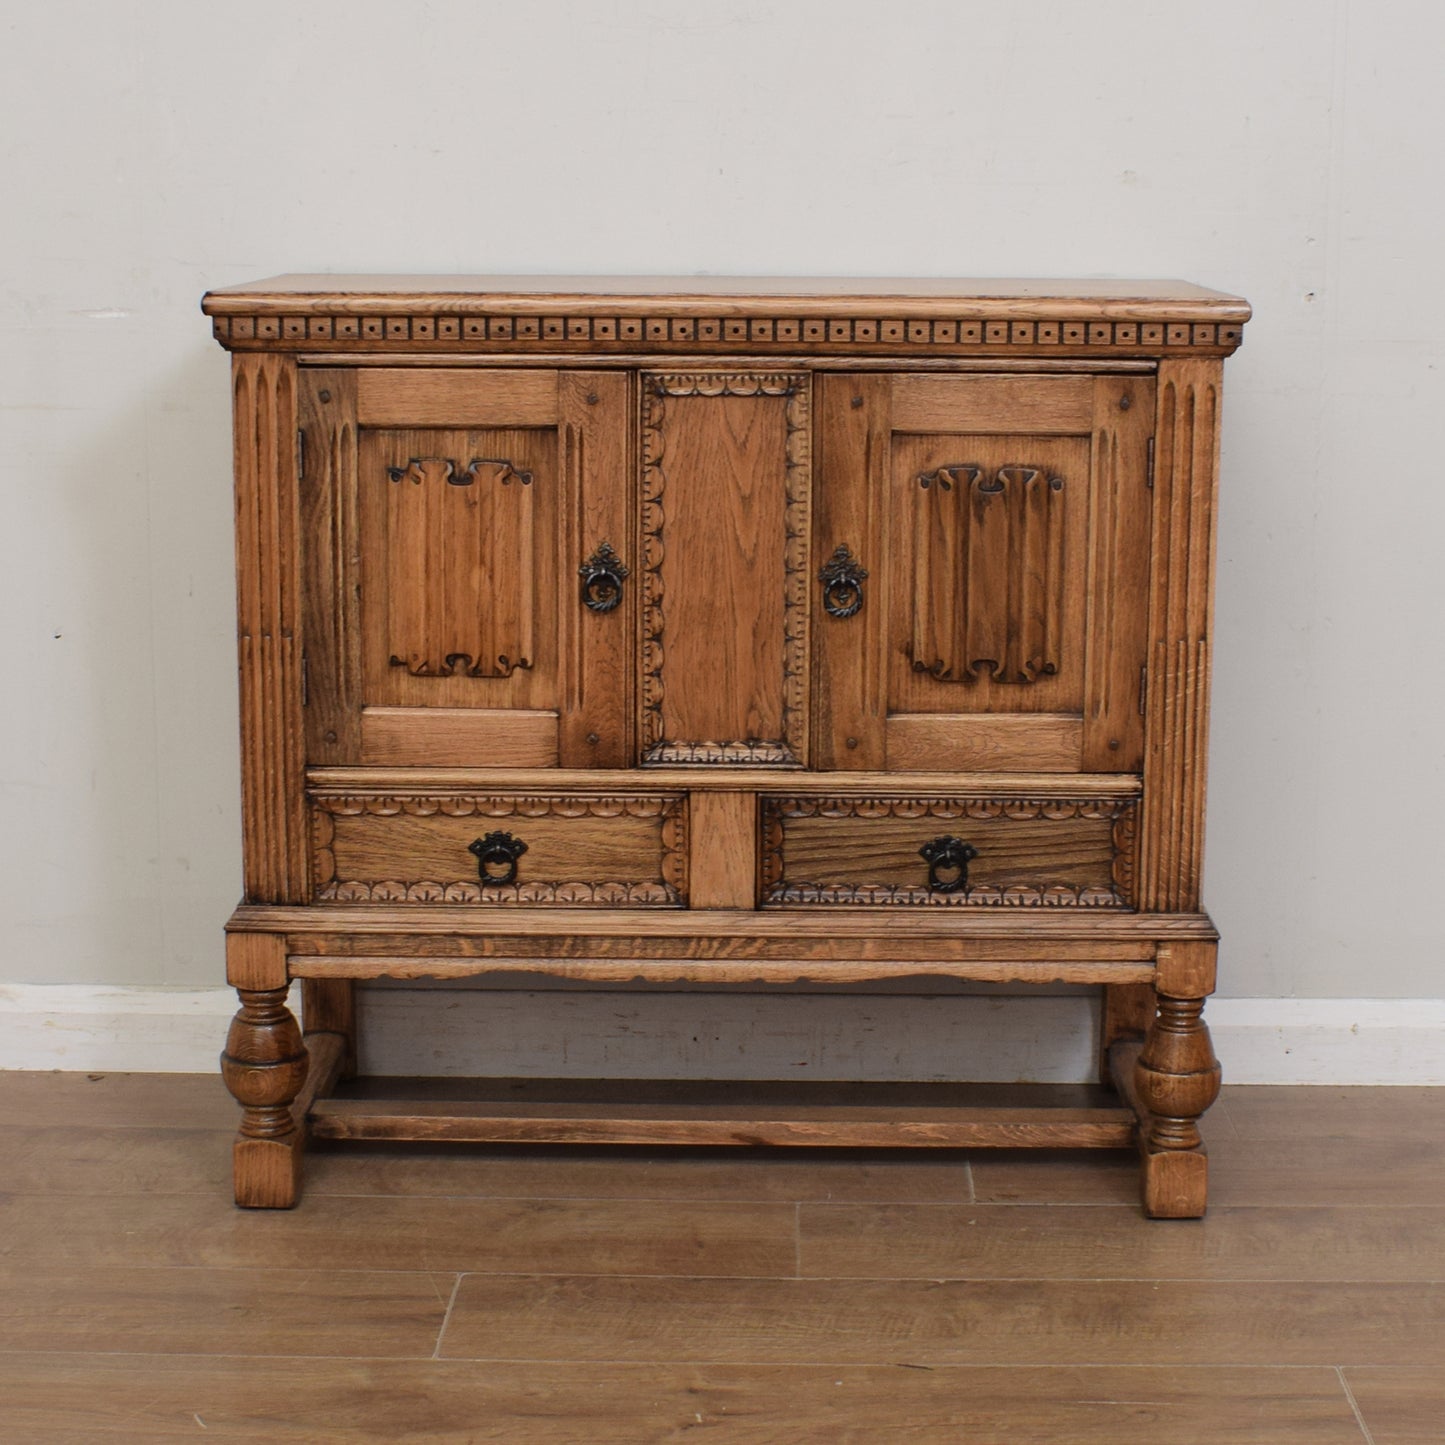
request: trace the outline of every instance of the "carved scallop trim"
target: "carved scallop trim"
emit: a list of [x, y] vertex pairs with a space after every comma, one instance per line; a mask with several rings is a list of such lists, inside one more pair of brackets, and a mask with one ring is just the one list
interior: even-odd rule
[[1113, 889], [1090, 886], [1051, 885], [1047, 886], [1013, 885], [1005, 888], [987, 885], [972, 885], [958, 892], [943, 894], [927, 888], [880, 885], [827, 885], [801, 883], [776, 886], [764, 895], [765, 904], [839, 904], [863, 906], [902, 905], [944, 907], [1072, 907], [1119, 908], [1125, 906]]
[[[312, 799], [313, 873], [317, 900], [339, 902], [502, 903], [590, 906], [677, 906], [686, 900], [689, 838], [687, 809], [683, 797], [648, 796], [540, 797], [536, 796], [353, 794], [313, 794]], [[659, 817], [660, 823], [662, 881], [566, 881], [487, 886], [472, 881], [392, 880], [373, 881], [337, 879], [334, 850], [335, 818], [364, 816], [432, 817]]]
[[583, 349], [601, 344], [627, 350], [700, 350], [736, 346], [895, 348], [925, 352], [1068, 348], [1098, 352], [1149, 349], [1233, 350], [1242, 342], [1243, 323], [1085, 321], [1056, 319], [1001, 321], [891, 318], [867, 316], [820, 318], [629, 317], [563, 316], [532, 317], [440, 314], [428, 312], [401, 316], [214, 316], [213, 333], [222, 345], [288, 344], [296, 348], [322, 343], [329, 349], [404, 349], [421, 344], [449, 346], [485, 344], [492, 350]]
[[677, 891], [664, 883], [619, 881], [540, 883], [487, 886], [465, 881], [442, 882], [389, 880], [376, 882], [334, 880], [318, 887], [316, 898], [321, 901], [352, 903], [505, 903], [528, 905], [589, 906], [674, 906], [680, 902]]
[[[735, 373], [651, 374], [644, 378], [642, 418], [642, 685], [643, 761], [647, 764], [801, 766], [806, 743], [808, 666], [810, 494], [811, 456], [807, 376], [800, 373]], [[661, 565], [665, 554], [663, 497], [666, 479], [662, 466], [664, 405], [667, 397], [760, 395], [785, 397], [784, 665], [782, 684], [782, 739], [674, 740], [664, 737], [662, 717], [665, 615]]]
[[[810, 904], [1132, 908], [1137, 808], [1136, 799], [1064, 799], [921, 797], [777, 797], [763, 799], [760, 871], [764, 904]], [[886, 885], [842, 885], [784, 881], [784, 819], [805, 817], [856, 818], [1022, 819], [1112, 819], [1111, 841], [1114, 852], [1110, 889], [1091, 885], [974, 885], [951, 895], [921, 887]]]

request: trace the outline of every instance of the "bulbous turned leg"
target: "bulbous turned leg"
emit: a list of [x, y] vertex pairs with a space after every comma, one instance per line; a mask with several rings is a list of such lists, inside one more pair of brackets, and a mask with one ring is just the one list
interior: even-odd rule
[[1150, 1115], [1147, 1136], [1141, 1143], [1144, 1211], [1152, 1217], [1196, 1218], [1204, 1214], [1207, 1200], [1207, 1159], [1197, 1122], [1219, 1095], [1221, 1073], [1202, 1014], [1204, 999], [1159, 996], [1157, 1013], [1136, 1064], [1135, 1084], [1139, 1099]]
[[232, 1022], [221, 1062], [222, 1076], [233, 1097], [242, 1105], [242, 1120], [232, 1153], [236, 1204], [256, 1208], [289, 1208], [297, 1202], [303, 1133], [297, 1128], [290, 1107], [306, 1080], [309, 1062], [298, 1023], [287, 1007], [287, 989], [252, 990], [240, 988], [241, 1007]]

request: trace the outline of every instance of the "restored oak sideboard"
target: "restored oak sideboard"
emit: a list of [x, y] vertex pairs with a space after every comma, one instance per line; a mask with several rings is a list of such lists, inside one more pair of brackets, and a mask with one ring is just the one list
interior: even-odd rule
[[[547, 1142], [1138, 1147], [1147, 1213], [1195, 1217], [1206, 1207], [1206, 1158], [1197, 1125], [1220, 1085], [1202, 1008], [1215, 983], [1216, 934], [1200, 900], [1220, 377], [1250, 312], [1243, 300], [1179, 282], [909, 281], [292, 276], [209, 292], [203, 306], [233, 360], [245, 894], [228, 927], [228, 977], [241, 996], [221, 1066], [243, 1113], [235, 1150], [236, 1201], [261, 1208], [295, 1203], [305, 1137]], [[1054, 1101], [940, 1085], [908, 1091], [612, 1088], [577, 1097], [521, 1085], [441, 1103], [341, 1087], [356, 1071], [356, 980], [509, 976], [644, 986], [892, 985], [906, 979], [1101, 986], [1101, 1086]], [[286, 1001], [301, 980], [302, 1021]]]

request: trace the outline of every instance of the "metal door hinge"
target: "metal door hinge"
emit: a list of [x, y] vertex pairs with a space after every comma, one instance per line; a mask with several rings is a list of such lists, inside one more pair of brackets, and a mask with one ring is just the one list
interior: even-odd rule
[[298, 428], [296, 444], [296, 461], [298, 481], [304, 479], [305, 471], [305, 431]]
[[1155, 482], [1155, 440], [1152, 436], [1147, 439], [1146, 459], [1146, 484], [1149, 489], [1153, 489]]

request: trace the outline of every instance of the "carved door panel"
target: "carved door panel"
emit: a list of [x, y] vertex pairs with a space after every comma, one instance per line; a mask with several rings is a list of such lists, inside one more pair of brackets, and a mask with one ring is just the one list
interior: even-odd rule
[[303, 371], [301, 421], [308, 755], [310, 762], [488, 767], [619, 766], [630, 756], [628, 623], [635, 610], [626, 582], [628, 380], [616, 373], [430, 368]]
[[[929, 375], [819, 377], [818, 555], [828, 557], [818, 632], [817, 747], [824, 765], [902, 770], [1134, 771], [1142, 765], [1141, 669], [1144, 661], [1150, 520], [1148, 464], [1154, 384], [1149, 375]], [[867, 601], [850, 612], [855, 589]]]
[[642, 379], [642, 538], [641, 761], [646, 764], [801, 765], [807, 758], [810, 458], [808, 424], [809, 378], [803, 373], [645, 374]]

